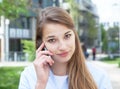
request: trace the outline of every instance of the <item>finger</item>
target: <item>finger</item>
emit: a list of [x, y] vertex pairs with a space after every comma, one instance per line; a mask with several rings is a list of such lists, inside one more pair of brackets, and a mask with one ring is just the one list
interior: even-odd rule
[[[43, 64], [46, 64], [46, 63], [50, 65], [52, 65], [54, 63], [54, 60], [49, 56], [42, 55], [40, 60], [37, 60]], [[42, 60], [40, 61], [40, 60]]]
[[54, 61], [49, 55], [49, 58], [45, 61], [51, 66], [52, 66], [54, 62]]
[[36, 58], [38, 58], [42, 56], [43, 55], [48, 56], [52, 56], [54, 54], [52, 52], [48, 51], [40, 51], [40, 52], [36, 54]]
[[34, 59], [34, 64], [39, 66], [43, 67], [47, 64], [51, 66], [52, 66], [54, 62], [52, 58], [49, 56], [42, 55], [41, 57], [35, 60]]
[[54, 54], [52, 52], [48, 51], [40, 51], [39, 54], [42, 55], [48, 55], [52, 56]]
[[47, 59], [45, 55], [40, 56], [42, 57], [38, 57], [34, 60], [34, 64], [38, 65], [42, 65], [47, 62], [45, 60]]
[[37, 53], [43, 49], [45, 45], [44, 42], [43, 42], [37, 50], [36, 53]]

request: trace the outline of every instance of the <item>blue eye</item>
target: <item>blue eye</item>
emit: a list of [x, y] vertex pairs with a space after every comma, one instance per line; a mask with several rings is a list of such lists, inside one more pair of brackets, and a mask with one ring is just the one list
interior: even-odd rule
[[66, 34], [65, 37], [65, 39], [69, 39], [71, 36], [71, 34]]

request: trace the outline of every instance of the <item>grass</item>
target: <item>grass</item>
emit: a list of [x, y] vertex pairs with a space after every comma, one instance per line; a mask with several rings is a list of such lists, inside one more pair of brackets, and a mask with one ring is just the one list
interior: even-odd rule
[[120, 58], [115, 58], [111, 59], [108, 57], [104, 58], [103, 57], [102, 61], [107, 63], [114, 64], [118, 64], [120, 62]]
[[102, 59], [100, 60], [106, 63], [113, 64], [118, 64], [120, 68], [120, 58], [119, 57], [111, 59], [108, 57]]
[[0, 67], [0, 89], [18, 89], [19, 80], [21, 72], [23, 71], [24, 67]]

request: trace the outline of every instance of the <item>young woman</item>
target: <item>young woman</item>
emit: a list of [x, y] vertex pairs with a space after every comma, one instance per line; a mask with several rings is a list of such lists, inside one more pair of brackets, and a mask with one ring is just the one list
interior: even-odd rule
[[75, 26], [72, 19], [68, 13], [64, 10], [58, 7], [48, 7], [38, 13], [40, 13], [37, 19], [36, 42], [36, 57], [32, 65], [28, 67], [22, 72], [20, 80], [19, 89], [112, 89], [110, 83], [110, 82], [104, 71], [100, 70], [97, 68], [93, 67], [90, 63], [86, 63], [84, 55], [82, 51], [79, 39], [75, 29]]

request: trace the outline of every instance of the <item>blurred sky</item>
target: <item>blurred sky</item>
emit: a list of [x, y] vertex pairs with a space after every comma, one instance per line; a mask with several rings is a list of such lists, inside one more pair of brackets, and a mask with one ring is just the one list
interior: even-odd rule
[[120, 0], [92, 0], [93, 3], [96, 4], [98, 12], [98, 14], [100, 18], [100, 22], [119, 22], [120, 24]]

